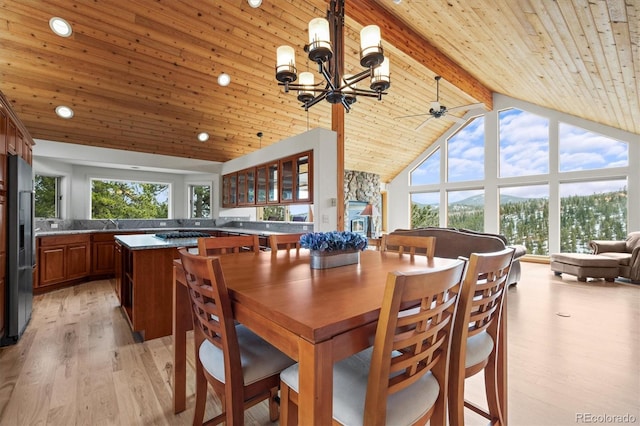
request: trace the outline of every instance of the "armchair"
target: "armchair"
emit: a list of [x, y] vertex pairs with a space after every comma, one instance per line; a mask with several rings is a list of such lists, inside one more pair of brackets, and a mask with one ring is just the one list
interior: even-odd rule
[[629, 233], [625, 241], [601, 240], [593, 240], [588, 243], [594, 254], [612, 258], [617, 260], [619, 265], [619, 276], [635, 281], [640, 281], [640, 231]]

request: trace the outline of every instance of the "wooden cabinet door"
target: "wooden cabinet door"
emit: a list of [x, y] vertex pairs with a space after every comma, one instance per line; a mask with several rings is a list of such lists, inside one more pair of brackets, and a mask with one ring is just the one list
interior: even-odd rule
[[16, 127], [15, 132], [15, 147], [16, 155], [23, 157], [23, 150], [25, 143], [24, 137], [21, 131]]
[[7, 122], [6, 145], [6, 149], [8, 154], [17, 154], [16, 145], [16, 133], [17, 129], [15, 125], [9, 117], [7, 117], [6, 122]]
[[277, 162], [267, 165], [267, 203], [277, 203], [280, 201], [279, 194], [279, 166]]
[[246, 175], [244, 171], [242, 172], [238, 172], [237, 179], [237, 205], [244, 205], [247, 203], [246, 194]]
[[237, 204], [237, 173], [231, 173], [223, 176], [223, 186], [222, 203], [222, 207], [235, 207]]
[[280, 203], [288, 203], [294, 201], [294, 196], [293, 196], [295, 188], [294, 187], [294, 158], [288, 158], [280, 161], [280, 171], [281, 175], [280, 180]]
[[62, 245], [58, 246], [53, 246], [41, 247], [38, 253], [38, 260], [40, 275], [38, 286], [41, 287], [62, 282], [66, 279], [65, 270], [65, 258], [66, 246]]
[[256, 168], [255, 197], [256, 204], [266, 204], [267, 200], [267, 165], [261, 165]]
[[306, 153], [297, 157], [295, 163], [295, 188], [294, 197], [296, 202], [310, 202], [312, 199], [312, 189], [311, 184], [312, 180], [311, 176], [312, 168], [311, 153]]
[[79, 244], [77, 245], [71, 245], [67, 247], [67, 254], [66, 259], [67, 265], [67, 279], [81, 278], [90, 275], [90, 253], [89, 244]]
[[6, 237], [7, 231], [6, 210], [5, 206], [6, 200], [4, 196], [0, 194], [0, 335], [3, 335], [5, 326], [5, 305], [6, 283], [5, 279], [6, 275]]
[[7, 116], [0, 105], [0, 191], [6, 190], [5, 181], [6, 183], [7, 163], [7, 135], [8, 131], [7, 126]]
[[255, 198], [255, 174], [256, 172], [254, 167], [245, 171], [246, 198], [246, 202], [250, 205], [255, 204], [256, 199]]
[[92, 265], [91, 274], [94, 275], [113, 274], [115, 271], [115, 242], [111, 241], [112, 242], [93, 242], [92, 247]]

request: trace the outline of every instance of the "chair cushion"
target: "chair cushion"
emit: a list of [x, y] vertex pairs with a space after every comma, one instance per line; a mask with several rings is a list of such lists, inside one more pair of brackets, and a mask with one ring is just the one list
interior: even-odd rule
[[631, 253], [606, 252], [602, 253], [599, 253], [599, 256], [603, 256], [609, 258], [617, 260], [618, 264], [621, 265], [625, 266], [629, 266], [631, 258]]
[[[241, 324], [236, 326], [236, 331], [240, 348], [241, 363], [244, 377], [244, 384], [248, 385], [259, 380], [278, 373], [295, 362], [263, 339]], [[225, 382], [224, 360], [222, 350], [205, 340], [201, 345], [199, 349], [199, 356], [203, 366], [207, 372], [221, 382]]]
[[488, 357], [493, 349], [494, 345], [493, 339], [491, 337], [485, 330], [467, 339], [467, 344], [465, 362], [465, 368], [468, 368], [481, 362]]
[[578, 253], [555, 253], [551, 255], [551, 261], [582, 267], [589, 267], [593, 268], [598, 267], [609, 267], [616, 268], [618, 263], [611, 260], [618, 254], [612, 253], [607, 254], [613, 254], [613, 256], [606, 255], [602, 253], [596, 255], [592, 254]]
[[[372, 353], [372, 347], [334, 364], [333, 374], [333, 418], [343, 424], [348, 425], [363, 424], [364, 409], [370, 361]], [[399, 425], [412, 424], [429, 410], [435, 403], [440, 391], [440, 387], [436, 378], [429, 372], [412, 385], [388, 397], [387, 402], [386, 424], [393, 425]], [[281, 372], [281, 380], [287, 384], [290, 388], [298, 392], [298, 363]]]

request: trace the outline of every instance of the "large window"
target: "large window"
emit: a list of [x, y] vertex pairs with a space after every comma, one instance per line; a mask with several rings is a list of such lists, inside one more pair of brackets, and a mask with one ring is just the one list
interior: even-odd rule
[[500, 233], [505, 236], [510, 243], [524, 245], [527, 249], [527, 254], [546, 255], [549, 251], [549, 190], [548, 185], [538, 185], [536, 186], [528, 186], [501, 188], [499, 193], [500, 213]]
[[439, 211], [438, 207], [440, 203], [439, 198], [439, 192], [429, 192], [425, 193], [417, 193], [411, 194], [411, 229], [433, 226], [435, 227], [439, 226]]
[[440, 150], [436, 150], [410, 173], [410, 185], [414, 186], [430, 184], [436, 184], [440, 182]]
[[293, 205], [279, 205], [258, 207], [258, 217], [263, 220], [270, 221], [313, 222], [313, 205], [305, 204], [296, 205], [292, 204]]
[[561, 222], [561, 252], [591, 253], [587, 243], [592, 239], [611, 240], [624, 240], [627, 235], [626, 225], [627, 221], [627, 180], [614, 180], [610, 181], [599, 181], [568, 183], [560, 184]]
[[448, 167], [447, 182], [455, 182], [477, 180], [482, 180], [484, 177], [484, 117], [476, 117], [449, 139], [447, 145], [447, 163]]
[[156, 183], [94, 179], [90, 182], [92, 187], [91, 208], [91, 219], [162, 219], [169, 218], [169, 194], [170, 185], [165, 183]]
[[60, 218], [60, 211], [59, 204], [60, 198], [59, 189], [61, 178], [56, 176], [49, 176], [35, 175], [34, 185], [35, 183], [35, 217], [40, 218]]
[[561, 122], [559, 125], [559, 153], [560, 151], [559, 163], [560, 171], [564, 172], [628, 166], [628, 145], [624, 143], [584, 129]]
[[211, 218], [211, 185], [189, 185], [189, 218]]
[[517, 109], [510, 109], [499, 112], [499, 133], [500, 177], [526, 176], [549, 173], [549, 120], [531, 113]]
[[[526, 246], [528, 254], [545, 256], [555, 252], [589, 253], [588, 242], [593, 239], [624, 240], [629, 230], [629, 223], [637, 224], [637, 204], [628, 198], [634, 196], [635, 174], [633, 159], [637, 148], [626, 139], [624, 132], [610, 131], [604, 126], [587, 124], [585, 128], [577, 127], [570, 116], [560, 121], [558, 113], [536, 108], [537, 114], [519, 109], [497, 107], [499, 113], [485, 115], [482, 120], [474, 119], [450, 137], [438, 140], [421, 164], [409, 172], [409, 199], [411, 228], [435, 225], [502, 233], [510, 243]], [[505, 102], [499, 97], [503, 105], [520, 103], [516, 101]], [[601, 134], [592, 129], [602, 129]], [[446, 174], [440, 172], [445, 167]]]
[[462, 228], [482, 232], [484, 229], [484, 190], [469, 190], [467, 191], [449, 191], [447, 194], [448, 198], [447, 213], [447, 227]]

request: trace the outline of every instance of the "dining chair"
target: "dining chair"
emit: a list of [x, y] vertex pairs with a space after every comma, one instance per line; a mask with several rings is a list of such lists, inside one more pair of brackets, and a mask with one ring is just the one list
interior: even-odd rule
[[300, 237], [305, 233], [294, 233], [290, 234], [273, 234], [269, 236], [270, 247], [273, 254], [277, 253], [277, 251], [281, 249], [286, 250], [296, 249], [296, 253], [299, 253], [301, 246], [300, 241]]
[[[505, 425], [507, 421], [501, 403], [506, 397], [506, 373], [502, 360], [498, 355], [499, 345], [506, 345], [506, 337], [501, 332], [506, 324], [500, 324], [507, 319], [502, 316], [506, 285], [515, 249], [509, 248], [500, 251], [487, 253], [471, 253], [462, 287], [452, 340], [449, 397], [450, 425], [455, 426], [464, 425], [464, 408], [466, 407], [490, 420], [492, 424]], [[464, 383], [466, 378], [473, 376], [483, 370], [488, 411], [464, 399]]]
[[[458, 259], [450, 266], [427, 271], [393, 272], [388, 274], [373, 346], [334, 364], [333, 375], [333, 422], [345, 425], [395, 425], [418, 424], [445, 425], [447, 416], [447, 397], [450, 339], [456, 311], [459, 289], [467, 261]], [[296, 424], [299, 383], [299, 365], [295, 364], [281, 372], [281, 425]]]
[[424, 254], [428, 258], [434, 258], [436, 239], [435, 237], [414, 236], [391, 234], [386, 234], [382, 236], [381, 245], [381, 251], [385, 252], [390, 251], [397, 252], [401, 255], [408, 252], [413, 259], [415, 254]]
[[184, 248], [179, 251], [188, 287], [192, 309], [196, 363], [196, 400], [193, 425], [203, 424], [207, 393], [207, 383], [211, 384], [221, 401], [222, 413], [206, 423], [217, 424], [223, 421], [228, 425], [244, 425], [244, 410], [268, 398], [270, 420], [275, 421], [279, 418], [277, 398], [279, 383], [279, 372], [295, 362], [242, 325], [234, 323], [232, 308], [219, 258], [191, 254]]
[[214, 237], [206, 237], [198, 239], [198, 253], [207, 256], [209, 256], [247, 251], [251, 251], [258, 253], [260, 249], [259, 239], [258, 235], [242, 235], [240, 236]]

